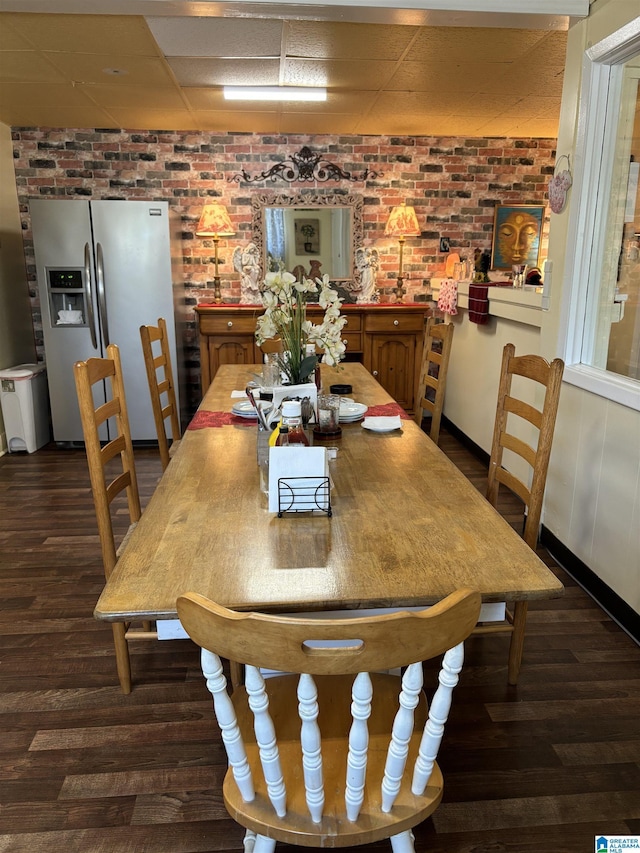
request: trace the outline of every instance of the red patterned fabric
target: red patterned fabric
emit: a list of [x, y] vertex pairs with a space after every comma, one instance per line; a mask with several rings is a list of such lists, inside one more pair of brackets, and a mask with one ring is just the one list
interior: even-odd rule
[[410, 420], [411, 418], [403, 408], [396, 402], [392, 403], [382, 404], [369, 407], [366, 413], [366, 417], [394, 416], [399, 415], [403, 419]]
[[218, 411], [214, 412], [203, 410], [199, 410], [194, 416], [187, 429], [192, 430], [214, 427], [221, 427], [227, 425], [251, 426], [257, 422], [253, 419], [244, 418], [237, 416], [230, 412], [226, 412]]
[[508, 287], [512, 286], [512, 282], [491, 282], [486, 284], [480, 283], [470, 283], [469, 288], [469, 320], [477, 324], [486, 324], [488, 320], [489, 312], [488, 287]]

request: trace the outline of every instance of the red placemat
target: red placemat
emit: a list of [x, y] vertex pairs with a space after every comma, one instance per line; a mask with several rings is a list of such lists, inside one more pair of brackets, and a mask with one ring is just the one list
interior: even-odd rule
[[199, 410], [194, 416], [187, 429], [192, 430], [221, 427], [227, 425], [254, 426], [256, 422], [254, 419], [243, 418], [235, 415], [231, 412]]
[[397, 403], [393, 403], [381, 404], [369, 407], [365, 415], [367, 417], [392, 416], [400, 415], [401, 419], [411, 420], [411, 416]]

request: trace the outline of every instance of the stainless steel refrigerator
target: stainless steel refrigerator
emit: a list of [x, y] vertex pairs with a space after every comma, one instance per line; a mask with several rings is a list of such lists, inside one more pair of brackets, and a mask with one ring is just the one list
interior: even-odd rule
[[[78, 442], [83, 440], [72, 365], [93, 356], [104, 357], [108, 343], [115, 343], [120, 348], [132, 438], [139, 441], [156, 440], [156, 435], [139, 333], [140, 324], [155, 324], [160, 316], [166, 319], [171, 341], [171, 354], [178, 401], [181, 397], [182, 353], [176, 342], [176, 327], [184, 303], [181, 273], [180, 225], [165, 202], [105, 200], [88, 201], [36, 199], [30, 201], [30, 207], [54, 437], [56, 442]], [[105, 389], [95, 403], [105, 400]], [[101, 438], [109, 438], [106, 430]]]

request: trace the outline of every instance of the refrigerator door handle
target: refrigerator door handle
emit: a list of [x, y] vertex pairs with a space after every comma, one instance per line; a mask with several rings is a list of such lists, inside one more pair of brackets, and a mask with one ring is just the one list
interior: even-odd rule
[[105, 292], [104, 269], [104, 263], [102, 247], [100, 243], [97, 243], [97, 248], [96, 259], [98, 300], [100, 312], [104, 346], [106, 347], [110, 344], [106, 301]]
[[84, 284], [88, 323], [90, 331], [91, 341], [94, 349], [98, 350], [98, 344], [96, 334], [95, 317], [93, 303], [91, 277], [91, 263], [89, 243], [85, 243], [84, 252]]

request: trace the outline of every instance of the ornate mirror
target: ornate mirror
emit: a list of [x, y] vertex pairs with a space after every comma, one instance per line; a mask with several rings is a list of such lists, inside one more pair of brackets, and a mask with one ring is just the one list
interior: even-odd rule
[[262, 267], [261, 274], [281, 268], [296, 274], [304, 270], [304, 276], [315, 277], [328, 274], [333, 282], [350, 291], [356, 279], [355, 249], [362, 244], [363, 228], [362, 216], [363, 198], [356, 195], [320, 195], [314, 194], [286, 195], [264, 193], [253, 195], [251, 200], [252, 212], [253, 241], [259, 249]]

